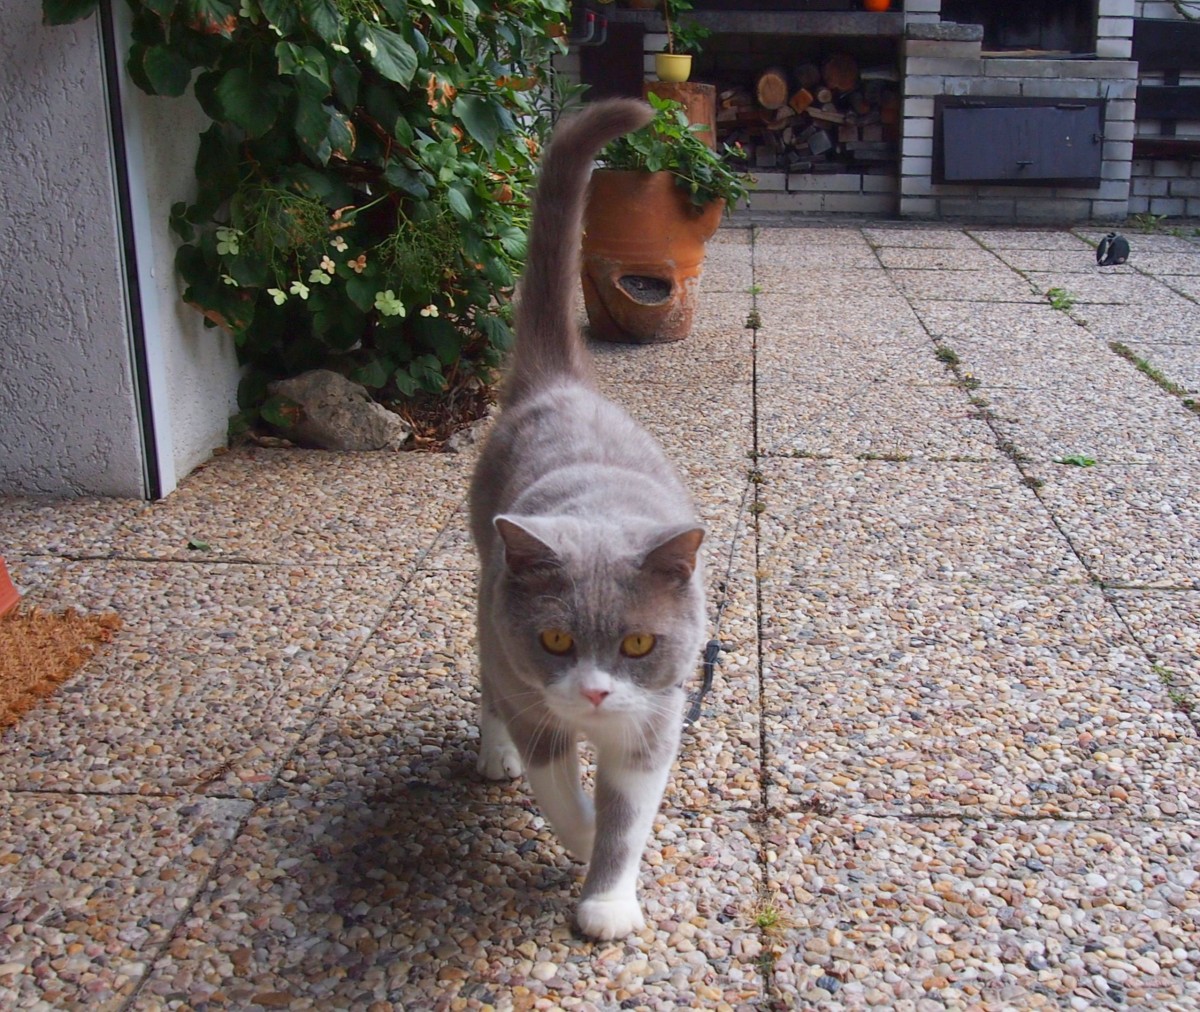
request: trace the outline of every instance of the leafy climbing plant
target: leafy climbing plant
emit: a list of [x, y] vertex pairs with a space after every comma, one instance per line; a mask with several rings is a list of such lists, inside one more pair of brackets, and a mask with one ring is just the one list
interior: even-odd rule
[[[190, 88], [212, 124], [201, 134], [195, 168], [197, 196], [171, 209], [171, 225], [182, 241], [175, 264], [186, 285], [184, 296], [209, 322], [232, 332], [247, 372], [238, 399], [249, 419], [265, 404], [268, 381], [319, 366], [335, 368], [387, 398], [439, 390], [491, 368], [510, 341], [510, 294], [523, 257], [534, 163], [548, 120], [547, 69], [570, 6], [562, 0], [129, 0], [133, 13], [127, 68], [137, 85], [152, 95], [181, 96]], [[44, 20], [55, 25], [86, 18], [99, 0], [43, 0]]]

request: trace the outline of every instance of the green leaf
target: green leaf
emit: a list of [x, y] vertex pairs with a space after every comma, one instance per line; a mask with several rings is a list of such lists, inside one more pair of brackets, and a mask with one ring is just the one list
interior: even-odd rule
[[190, 27], [201, 35], [219, 35], [229, 39], [237, 26], [237, 5], [231, 0], [186, 0], [186, 8]]
[[291, 429], [303, 418], [303, 411], [300, 405], [295, 401], [283, 395], [275, 395], [264, 402], [260, 409], [261, 416], [270, 424], [281, 429]]
[[393, 129], [393, 134], [398, 142], [405, 147], [411, 147], [415, 139], [415, 133], [413, 127], [404, 116], [397, 116]]
[[440, 317], [422, 317], [418, 315], [412, 320], [412, 329], [422, 345], [434, 352], [440, 365], [451, 365], [460, 358], [463, 341], [463, 335], [450, 320]]
[[442, 364], [434, 355], [421, 355], [408, 364], [408, 371], [410, 375], [421, 387], [429, 392], [436, 393], [445, 389], [446, 381], [442, 371]]
[[1096, 465], [1096, 460], [1085, 455], [1078, 454], [1063, 457], [1058, 460], [1058, 463], [1081, 467], [1090, 467]]
[[450, 186], [447, 191], [447, 200], [452, 211], [465, 221], [472, 220], [473, 214], [470, 202], [461, 188], [457, 186]]
[[316, 161], [323, 165], [327, 163], [333, 151], [332, 143], [329, 138], [330, 118], [329, 111], [320, 101], [303, 96], [298, 103], [294, 124], [296, 135], [301, 144]]
[[481, 96], [460, 94], [455, 100], [452, 111], [462, 122], [469, 134], [489, 152], [493, 150], [504, 127], [498, 104]]
[[328, 116], [327, 138], [333, 152], [338, 154], [347, 159], [352, 155], [356, 144], [355, 134], [350, 119], [338, 110], [326, 107]]
[[170, 227], [180, 238], [185, 243], [191, 242], [194, 237], [194, 228], [187, 218], [188, 206], [185, 202], [181, 201], [173, 204], [170, 211]]
[[141, 0], [141, 6], [155, 14], [164, 24], [170, 21], [179, 1], [180, 0]]
[[492, 346], [502, 351], [510, 348], [513, 342], [513, 336], [511, 328], [503, 318], [490, 314], [485, 314], [477, 318], [476, 322], [479, 328], [487, 337]]
[[508, 288], [513, 286], [514, 279], [510, 270], [501, 260], [489, 258], [484, 263], [484, 274], [493, 284], [500, 288]]
[[418, 66], [418, 58], [411, 46], [398, 33], [361, 22], [357, 26], [357, 38], [372, 67], [384, 77], [405, 87], [410, 86]]
[[278, 71], [280, 75], [292, 75], [304, 73], [321, 82], [328, 91], [330, 84], [328, 64], [323, 53], [315, 47], [309, 46], [301, 47], [292, 42], [282, 41], [276, 45], [275, 52], [278, 63]]
[[[141, 63], [145, 76], [156, 95], [177, 97], [183, 95], [191, 79], [191, 67], [187, 60], [176, 52], [163, 46], [152, 46], [141, 52]], [[135, 58], [132, 50], [130, 60]]]
[[[215, 214], [218, 208], [236, 188], [238, 183], [238, 158], [236, 150], [229, 142], [224, 129], [218, 124], [214, 124], [201, 135], [195, 166], [195, 176], [199, 183], [199, 191], [196, 202], [197, 213], [207, 217]], [[195, 223], [195, 217], [189, 217]]]
[[394, 365], [386, 358], [374, 358], [350, 372], [350, 379], [372, 389], [379, 389], [385, 386], [393, 371]]
[[403, 165], [393, 162], [386, 167], [384, 174], [384, 180], [390, 185], [401, 191], [423, 200], [429, 196], [429, 191], [414, 172]]
[[523, 260], [527, 252], [527, 236], [524, 230], [514, 225], [509, 225], [499, 229], [499, 236], [502, 247], [508, 254], [516, 259]]
[[223, 75], [213, 91], [226, 120], [243, 128], [251, 137], [257, 137], [266, 133], [275, 122], [276, 110], [267, 97], [263, 82], [256, 80], [246, 68], [234, 67]]
[[406, 0], [380, 0], [380, 5], [393, 19], [396, 23], [403, 24], [408, 20], [408, 12]]
[[361, 79], [361, 72], [352, 60], [347, 58], [336, 61], [330, 72], [330, 77], [334, 93], [343, 107], [351, 110], [358, 104]]
[[98, 4], [98, 0], [42, 0], [43, 22], [48, 25], [65, 25], [85, 19], [95, 10]]
[[377, 278], [367, 275], [353, 274], [347, 278], [345, 283], [347, 294], [354, 305], [364, 312], [368, 312], [374, 307], [375, 294], [379, 289], [379, 282]]
[[192, 538], [187, 541], [187, 547], [189, 550], [200, 551], [211, 551], [211, 546], [209, 542], [200, 539]]
[[341, 16], [332, 0], [300, 0], [299, 4], [302, 20], [326, 42], [338, 42], [341, 38]]
[[[341, 298], [336, 295], [325, 300], [325, 305], [313, 314], [314, 329], [327, 346], [341, 353], [347, 352], [361, 341], [366, 323], [365, 314], [346, 304]], [[310, 303], [316, 299], [310, 298]]]
[[298, 29], [300, 24], [300, 13], [294, 0], [259, 0], [260, 8], [270, 23], [276, 27], [284, 35], [294, 34]]
[[393, 381], [398, 391], [405, 397], [411, 397], [416, 393], [419, 387], [418, 381], [404, 366], [397, 369], [393, 375]]

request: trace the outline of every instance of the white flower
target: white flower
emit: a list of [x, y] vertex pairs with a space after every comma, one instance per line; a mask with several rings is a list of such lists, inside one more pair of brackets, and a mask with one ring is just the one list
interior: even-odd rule
[[433, 317], [435, 318], [439, 316], [439, 312], [438, 307], [434, 304], [430, 304], [420, 310], [420, 315], [423, 317]]
[[334, 261], [326, 255], [324, 255], [320, 264], [320, 268], [331, 275], [335, 273], [336, 265]]
[[332, 43], [331, 48], [335, 51], [344, 54], [348, 54], [350, 51], [348, 47], [340, 43]]
[[308, 280], [310, 284], [315, 284], [328, 285], [331, 281], [329, 274], [319, 268], [315, 268], [310, 273]]
[[290, 293], [294, 295], [298, 295], [302, 300], [307, 300], [309, 293], [309, 287], [298, 280], [292, 283], [289, 289]]
[[217, 249], [218, 255], [237, 255], [239, 251], [239, 240], [243, 233], [236, 229], [225, 227], [216, 229]]
[[275, 304], [277, 305], [281, 305], [287, 300], [287, 294], [282, 290], [278, 288], [268, 288], [267, 293], [272, 297]]
[[377, 53], [377, 47], [374, 41], [368, 37], [362, 41], [363, 47], [373, 59]]
[[337, 252], [344, 252], [348, 247], [348, 245], [343, 237], [338, 236], [333, 240], [332, 245]]
[[389, 290], [377, 292], [374, 303], [375, 308], [385, 316], [398, 316], [402, 317], [406, 315], [406, 309], [403, 304], [396, 296], [393, 290]]
[[222, 274], [221, 279], [224, 284], [235, 287], [240, 287], [239, 282], [231, 276], [227, 274]]

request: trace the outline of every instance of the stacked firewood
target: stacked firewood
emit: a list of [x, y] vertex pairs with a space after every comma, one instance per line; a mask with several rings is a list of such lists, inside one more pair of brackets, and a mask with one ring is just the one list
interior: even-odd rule
[[751, 86], [725, 88], [718, 94], [717, 124], [718, 142], [741, 147], [751, 168], [795, 172], [843, 170], [847, 163], [890, 162], [897, 158], [901, 104], [898, 71], [891, 67], [862, 68], [849, 54], [834, 53], [819, 62], [805, 61], [791, 68], [773, 65], [759, 72]]

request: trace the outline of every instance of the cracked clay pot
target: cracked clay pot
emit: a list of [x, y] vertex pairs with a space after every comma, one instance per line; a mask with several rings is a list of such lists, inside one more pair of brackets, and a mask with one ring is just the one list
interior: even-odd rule
[[725, 202], [718, 200], [698, 209], [693, 206], [685, 190], [676, 185], [671, 173], [600, 169], [593, 172], [585, 214], [582, 253], [582, 285], [592, 337], [602, 340], [627, 343], [656, 343], [682, 340], [690, 333], [707, 241], [718, 227]]

